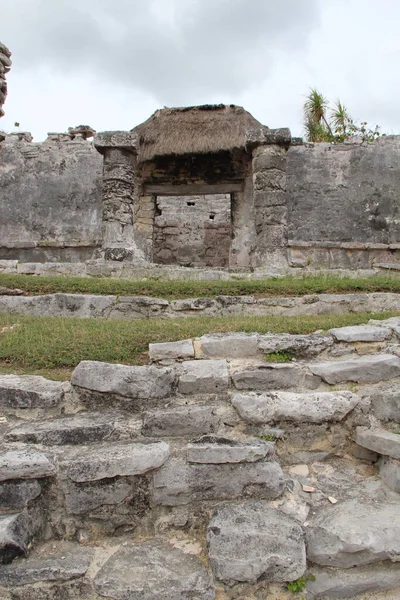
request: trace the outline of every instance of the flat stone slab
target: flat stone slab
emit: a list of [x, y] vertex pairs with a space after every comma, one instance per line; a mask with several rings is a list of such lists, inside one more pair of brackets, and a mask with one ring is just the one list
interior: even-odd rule
[[385, 421], [393, 421], [400, 422], [400, 390], [399, 386], [395, 385], [393, 387], [386, 389], [381, 389], [371, 388], [370, 398], [371, 398], [375, 416], [380, 420]]
[[192, 598], [196, 600], [215, 600], [214, 586], [211, 575], [200, 560], [196, 557], [184, 553], [167, 542], [159, 540], [150, 540], [131, 546], [122, 547], [110, 558], [100, 570], [95, 579], [95, 589], [102, 596], [116, 600], [182, 600]]
[[366, 325], [361, 325], [357, 326], [349, 326], [330, 329], [329, 332], [337, 341], [344, 342], [380, 342], [389, 339], [392, 335], [391, 329], [383, 327]]
[[400, 460], [396, 460], [382, 455], [378, 462], [379, 472], [380, 476], [386, 485], [395, 492], [400, 494]]
[[141, 366], [131, 366], [93, 361], [81, 361], [72, 374], [71, 381], [74, 386], [97, 392], [108, 394], [115, 394], [130, 398], [163, 398], [171, 395], [175, 377], [175, 370], [169, 367]]
[[356, 436], [356, 443], [361, 446], [379, 454], [385, 455], [396, 459], [400, 459], [400, 434], [396, 434], [382, 429], [373, 430], [361, 427], [357, 429]]
[[[314, 566], [310, 569], [316, 580], [309, 580], [307, 584], [307, 597], [311, 600], [318, 600], [324, 598], [344, 599], [351, 598], [360, 594], [377, 592], [389, 590], [400, 586], [400, 564], [395, 564], [369, 565], [365, 567], [357, 567], [349, 569], [342, 569], [338, 570], [326, 569]], [[372, 600], [373, 596], [368, 596]]]
[[234, 333], [228, 333], [226, 334], [212, 334], [203, 336], [194, 340], [194, 344], [196, 352], [196, 358], [243, 358], [256, 356], [259, 352], [258, 343], [258, 334]]
[[243, 442], [215, 436], [204, 436], [192, 442], [187, 445], [187, 458], [190, 463], [211, 464], [237, 463], [248, 462], [256, 462], [274, 455], [274, 444], [260, 440], [243, 441]]
[[309, 364], [309, 368], [312, 373], [319, 376], [325, 381], [330, 384], [336, 384], [348, 381], [359, 383], [373, 383], [394, 378], [400, 376], [400, 358], [389, 354], [381, 354], [379, 355], [368, 355], [352, 359], [331, 361], [320, 363], [313, 363]]
[[56, 473], [57, 470], [54, 464], [43, 454], [29, 448], [12, 450], [0, 454], [0, 481], [4, 481], [16, 479], [35, 479], [52, 476]]
[[218, 428], [219, 420], [215, 407], [211, 406], [192, 404], [166, 409], [144, 412], [143, 419], [143, 434], [158, 437], [180, 437], [185, 436], [200, 435], [213, 432]]
[[188, 504], [192, 502], [212, 500], [231, 500], [243, 498], [243, 496], [267, 499], [275, 499], [281, 495], [285, 487], [285, 478], [279, 463], [274, 461], [247, 463], [206, 464], [188, 463], [185, 458], [173, 457], [159, 470], [153, 474], [153, 496], [155, 503], [167, 506], [176, 506]]
[[35, 444], [52, 445], [76, 445], [102, 441], [118, 435], [120, 429], [122, 434], [125, 419], [129, 422], [124, 415], [120, 415], [112, 413], [107, 414], [95, 413], [79, 413], [72, 416], [68, 416], [44, 421], [36, 421], [33, 423], [26, 423], [16, 427], [4, 436], [6, 440], [12, 442], [22, 442]]
[[207, 393], [222, 393], [227, 391], [229, 383], [229, 374], [227, 362], [224, 360], [195, 360], [191, 361], [186, 361], [182, 363], [183, 372], [179, 378], [179, 392], [184, 394]]
[[392, 504], [380, 502], [364, 502], [357, 499], [353, 499], [333, 505], [320, 508], [315, 515], [306, 529], [307, 547], [307, 555], [309, 560], [319, 565], [348, 568], [366, 565], [386, 560], [390, 560], [395, 562], [400, 560], [400, 503]]
[[41, 493], [42, 489], [40, 483], [36, 480], [31, 480], [19, 481], [21, 480], [13, 480], [0, 483], [0, 510], [15, 511], [24, 509], [28, 503], [38, 497]]
[[233, 394], [231, 398], [232, 404], [238, 412], [241, 418], [252, 424], [262, 424], [280, 421], [319, 423], [330, 421], [341, 421], [357, 404], [360, 398], [348, 391], [338, 392], [319, 392], [299, 393], [279, 391], [262, 394], [251, 392], [247, 394]]
[[333, 345], [332, 337], [319, 334], [301, 335], [283, 334], [269, 334], [259, 335], [259, 348], [266, 353], [272, 353], [286, 351], [297, 357], [303, 357], [316, 355]]
[[0, 586], [11, 588], [42, 582], [67, 581], [84, 576], [90, 565], [94, 554], [93, 550], [77, 546], [72, 548], [71, 544], [71, 550], [49, 556], [37, 557], [37, 556], [14, 562], [0, 569]]
[[43, 524], [40, 515], [36, 514], [32, 516], [25, 510], [20, 513], [0, 516], [0, 564], [9, 564], [16, 556], [26, 555], [28, 549], [28, 545]]
[[188, 339], [183, 341], [160, 343], [149, 343], [149, 356], [151, 361], [156, 361], [168, 359], [187, 359], [194, 358], [194, 349], [192, 339]]
[[304, 376], [304, 372], [299, 366], [292, 364], [261, 364], [256, 366], [247, 368], [239, 368], [232, 371], [231, 376], [234, 384], [237, 389], [254, 389], [263, 390], [286, 389], [295, 387], [300, 384]]
[[80, 448], [68, 453], [60, 459], [60, 464], [70, 479], [76, 482], [84, 482], [93, 481], [120, 476], [128, 476], [139, 475], [160, 467], [164, 464], [169, 456], [169, 446], [165, 441], [146, 444], [133, 444], [105, 445], [97, 447]]
[[296, 580], [304, 574], [306, 567], [306, 553], [303, 529], [297, 522], [263, 502], [249, 501], [234, 505], [228, 505], [219, 509], [208, 525], [207, 537], [210, 564], [217, 579], [229, 585], [241, 582], [256, 583], [260, 578], [278, 582], [287, 582]]
[[0, 406], [8, 407], [17, 409], [32, 408], [51, 408], [59, 405], [62, 401], [64, 397], [64, 388], [62, 383], [45, 379], [45, 377], [28, 375], [27, 376], [9, 375], [0, 375]]

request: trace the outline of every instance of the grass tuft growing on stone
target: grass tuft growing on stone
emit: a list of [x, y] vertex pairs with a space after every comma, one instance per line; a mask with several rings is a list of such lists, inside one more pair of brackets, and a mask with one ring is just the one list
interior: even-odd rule
[[112, 320], [44, 317], [22, 317], [7, 315], [0, 315], [0, 372], [35, 373], [59, 379], [68, 379], [71, 371], [81, 360], [92, 360], [136, 365], [147, 362], [148, 343], [153, 342], [165, 342], [197, 337], [205, 334], [234, 331], [267, 333], [268, 332], [283, 332], [297, 334], [310, 333], [318, 329], [326, 330], [335, 327], [366, 323], [370, 318], [382, 319], [397, 315], [392, 312], [384, 313], [362, 313], [339, 315], [276, 317], [202, 317], [182, 319]]
[[58, 292], [109, 295], [140, 295], [170, 299], [181, 299], [195, 297], [214, 297], [220, 295], [255, 295], [259, 297], [278, 296], [299, 296], [323, 293], [391, 292], [400, 293], [400, 277], [396, 275], [384, 274], [368, 277], [342, 277], [331, 274], [308, 275], [301, 278], [291, 276], [271, 278], [260, 280], [200, 281], [147, 280], [141, 281], [112, 278], [87, 278], [56, 276], [44, 277], [40, 276], [5, 274], [0, 274], [0, 286], [13, 289], [17, 288], [28, 294], [38, 295]]

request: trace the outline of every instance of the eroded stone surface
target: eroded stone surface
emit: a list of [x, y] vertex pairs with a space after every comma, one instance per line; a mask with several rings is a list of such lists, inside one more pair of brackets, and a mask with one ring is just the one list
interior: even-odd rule
[[348, 342], [378, 342], [386, 340], [390, 338], [392, 334], [391, 329], [383, 327], [366, 325], [359, 325], [357, 326], [349, 326], [330, 329], [329, 332], [337, 341]]
[[0, 564], [9, 564], [16, 556], [26, 555], [28, 550], [28, 546], [35, 536], [41, 529], [43, 525], [42, 516], [40, 511], [36, 510], [29, 513], [25, 510], [20, 513], [0, 516]]
[[231, 375], [234, 384], [237, 389], [257, 389], [261, 390], [288, 389], [298, 386], [304, 377], [304, 373], [301, 368], [293, 364], [262, 364], [252, 367], [238, 368], [232, 371]]
[[306, 554], [303, 530], [298, 523], [265, 503], [252, 501], [235, 505], [228, 505], [219, 509], [209, 524], [207, 535], [210, 563], [216, 578], [230, 585], [239, 582], [255, 582], [261, 578], [279, 582], [293, 581], [302, 576], [306, 568]]
[[370, 355], [344, 360], [338, 360], [319, 363], [311, 363], [309, 367], [312, 373], [319, 376], [330, 384], [336, 384], [348, 381], [359, 383], [377, 382], [394, 378], [400, 376], [400, 359], [395, 356], [387, 354], [381, 354], [379, 355]]
[[149, 354], [150, 360], [155, 361], [170, 359], [183, 359], [194, 358], [194, 349], [192, 340], [189, 339], [175, 342], [155, 343], [149, 343]]
[[16, 479], [34, 479], [51, 476], [56, 473], [56, 467], [45, 455], [27, 447], [19, 450], [10, 450], [0, 455], [0, 481]]
[[26, 480], [22, 481], [18, 480], [13, 480], [11, 481], [7, 481], [0, 483], [0, 509], [13, 510], [21, 510], [31, 501], [38, 497], [41, 493], [42, 489], [40, 483], [35, 480]]
[[203, 336], [194, 340], [196, 351], [196, 357], [217, 358], [243, 358], [255, 356], [259, 353], [258, 344], [258, 334], [234, 333], [212, 334]]
[[226, 438], [222, 438], [215, 436], [204, 436], [188, 444], [187, 449], [187, 458], [190, 463], [211, 464], [236, 463], [247, 462], [256, 462], [274, 454], [274, 444], [260, 440], [254, 440], [242, 442]]
[[373, 503], [360, 501], [353, 499], [338, 504], [334, 506], [329, 506], [319, 509], [306, 529], [308, 556], [309, 560], [320, 565], [346, 568], [365, 565], [385, 560], [400, 561], [400, 503], [392, 504], [380, 502]]
[[400, 494], [400, 460], [396, 460], [385, 456], [382, 456], [379, 460], [378, 465], [379, 469], [379, 473], [382, 479], [389, 488], [396, 492]]
[[389, 456], [395, 459], [400, 459], [400, 435], [381, 429], [367, 429], [361, 427], [357, 429], [356, 440], [357, 444], [374, 452]]
[[117, 600], [160, 600], [164, 598], [170, 600], [180, 600], [192, 598], [198, 600], [214, 600], [215, 596], [213, 582], [210, 574], [199, 559], [184, 552], [161, 540], [150, 540], [135, 545], [123, 547], [112, 556], [101, 569], [95, 579], [95, 588], [100, 595]]
[[357, 396], [348, 391], [338, 392], [327, 392], [297, 393], [280, 391], [263, 394], [250, 393], [246, 394], [233, 394], [231, 400], [233, 405], [244, 420], [250, 423], [257, 424], [269, 423], [284, 420], [297, 422], [320, 423], [327, 421], [340, 421], [356, 406], [359, 400]]
[[154, 436], [159, 437], [163, 436], [170, 437], [176, 437], [196, 435], [200, 435], [213, 432], [218, 427], [219, 419], [215, 407], [210, 406], [190, 405], [186, 405], [173, 408], [146, 412], [143, 417], [143, 431], [144, 435]]
[[229, 374], [227, 364], [225, 360], [195, 360], [191, 361], [186, 361], [182, 364], [183, 372], [179, 379], [179, 391], [184, 394], [199, 393], [222, 393], [227, 391], [229, 382]]
[[163, 398], [171, 394], [175, 378], [175, 373], [173, 369], [168, 367], [142, 366], [131, 366], [93, 361], [82, 361], [75, 369], [72, 374], [71, 381], [74, 386], [106, 394], [115, 394], [130, 398]]
[[13, 375], [0, 375], [0, 406], [15, 408], [50, 408], [58, 405], [62, 402], [64, 395], [63, 384], [59, 382], [48, 380], [43, 377], [30, 375], [23, 376]]
[[328, 336], [318, 334], [306, 335], [276, 334], [265, 334], [259, 336], [259, 347], [266, 353], [272, 353], [284, 351], [288, 352], [297, 357], [312, 356], [321, 352], [333, 345], [333, 340]]

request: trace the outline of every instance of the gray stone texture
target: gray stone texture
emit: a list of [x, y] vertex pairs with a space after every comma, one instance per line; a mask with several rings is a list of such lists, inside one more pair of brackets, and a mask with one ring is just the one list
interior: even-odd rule
[[383, 456], [379, 459], [378, 464], [379, 472], [380, 476], [387, 486], [395, 492], [400, 494], [400, 460], [393, 459], [386, 456]]
[[56, 471], [55, 465], [43, 454], [27, 447], [21, 449], [9, 450], [0, 455], [0, 481], [4, 481], [16, 479], [36, 479], [55, 475]]
[[357, 429], [356, 438], [357, 444], [379, 454], [385, 455], [395, 459], [400, 459], [400, 435], [383, 429], [369, 429], [361, 427]]
[[194, 360], [192, 361], [186, 361], [182, 363], [182, 367], [183, 371], [179, 378], [179, 384], [178, 388], [180, 392], [184, 394], [203, 393], [223, 393], [227, 391], [229, 383], [229, 374], [227, 364], [225, 360], [208, 360], [198, 361]]
[[181, 340], [183, 341], [160, 343], [149, 343], [149, 357], [151, 361], [156, 361], [168, 359], [187, 359], [194, 358], [194, 349], [192, 340]]
[[315, 355], [330, 347], [333, 343], [332, 339], [328, 336], [318, 334], [306, 335], [276, 334], [266, 334], [264, 335], [259, 335], [259, 348], [266, 353], [272, 353], [284, 351], [288, 352], [297, 357], [305, 357]]
[[258, 346], [258, 336], [255, 334], [233, 333], [231, 334], [212, 334], [203, 336], [194, 340], [194, 344], [196, 351], [196, 358], [243, 358], [255, 356], [259, 353]]
[[40, 376], [26, 375], [27, 376], [9, 375], [0, 375], [0, 406], [8, 407], [17, 409], [24, 408], [51, 408], [57, 406], [62, 402], [64, 395], [64, 391], [63, 384], [59, 382], [48, 380]]
[[330, 329], [329, 332], [338, 342], [377, 342], [388, 340], [392, 335], [391, 329], [376, 326], [364, 325], [360, 325], [358, 326], [349, 326]]
[[327, 506], [319, 509], [306, 528], [307, 554], [309, 560], [320, 565], [347, 568], [366, 565], [386, 560], [395, 562], [400, 560], [400, 512], [398, 503], [369, 502], [354, 499], [345, 501], [333, 506]]
[[314, 363], [309, 365], [311, 372], [320, 377], [330, 384], [336, 384], [348, 381], [359, 383], [372, 383], [392, 379], [400, 376], [400, 358], [389, 354], [380, 354], [378, 355], [368, 355], [352, 359], [332, 361], [321, 363]]
[[382, 387], [378, 389], [374, 388], [371, 389], [369, 396], [371, 398], [374, 414], [377, 418], [383, 421], [393, 421], [400, 422], [400, 388], [396, 385], [389, 387]]
[[29, 512], [25, 509], [22, 513], [11, 514], [0, 516], [0, 564], [8, 564], [18, 556], [23, 556], [27, 554], [29, 545], [41, 532], [43, 525], [43, 519], [40, 511], [36, 510]]
[[216, 407], [204, 405], [195, 405], [193, 404], [146, 412], [143, 416], [143, 434], [156, 437], [177, 437], [199, 435], [211, 433], [217, 429], [220, 419], [218, 415]]
[[400, 586], [400, 564], [384, 564], [379, 565], [369, 565], [365, 567], [357, 567], [349, 569], [343, 569], [337, 570], [320, 568], [314, 565], [310, 570], [315, 578], [315, 580], [309, 580], [307, 584], [307, 597], [309, 600], [330, 599], [341, 599], [352, 598], [356, 596], [361, 600], [364, 596], [358, 595], [368, 593], [372, 594], [367, 598], [374, 598], [374, 593], [389, 590]]
[[289, 517], [264, 503], [252, 501], [235, 505], [228, 505], [219, 509], [208, 525], [207, 539], [210, 564], [217, 579], [231, 585], [240, 582], [254, 583], [261, 579], [279, 582], [286, 582], [296, 580], [304, 574], [306, 567], [306, 553], [303, 530], [301, 526]]
[[263, 364], [246, 367], [238, 367], [231, 370], [231, 375], [234, 385], [237, 389], [262, 390], [287, 389], [293, 388], [299, 386], [304, 377], [304, 372], [299, 366], [292, 364]]
[[198, 558], [185, 553], [163, 540], [150, 540], [133, 545], [127, 545], [120, 548], [106, 563], [97, 574], [95, 580], [95, 589], [100, 595], [117, 600], [159, 600], [163, 599], [174, 600], [182, 600], [192, 598], [198, 600], [214, 600], [215, 596], [212, 578], [210, 574]]
[[92, 361], [81, 361], [72, 374], [71, 381], [74, 386], [105, 394], [114, 394], [130, 398], [141, 398], [145, 399], [162, 398], [169, 396], [172, 392], [175, 376], [174, 369], [151, 366], [130, 366]]
[[128, 476], [139, 475], [162, 466], [169, 456], [169, 446], [165, 441], [146, 444], [129, 444], [93, 446], [89, 448], [80, 448], [65, 452], [59, 459], [61, 468], [72, 481], [79, 482], [97, 481], [106, 478], [112, 478], [118, 476]]
[[253, 463], [274, 455], [274, 444], [260, 440], [242, 441], [235, 440], [228, 438], [223, 438], [215, 436], [204, 436], [188, 444], [187, 449], [187, 458], [190, 463], [210, 464], [239, 463], [248, 462]]
[[24, 509], [28, 503], [37, 498], [41, 493], [42, 489], [38, 480], [11, 480], [0, 483], [0, 510], [15, 511]]
[[241, 416], [247, 423], [260, 424], [282, 421], [287, 421], [313, 423], [320, 423], [332, 421], [341, 421], [357, 404], [360, 398], [348, 391], [336, 392], [328, 392], [298, 393], [279, 391], [266, 394], [251, 393], [247, 394], [232, 394], [231, 402]]

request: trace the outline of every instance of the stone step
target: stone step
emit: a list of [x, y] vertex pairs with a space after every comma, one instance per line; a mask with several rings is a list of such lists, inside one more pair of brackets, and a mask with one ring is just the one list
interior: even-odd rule
[[52, 408], [61, 404], [63, 400], [65, 384], [59, 382], [48, 380], [40, 376], [36, 376], [0, 375], [0, 407], [5, 407], [17, 409], [36, 408]]
[[92, 413], [88, 412], [42, 421], [36, 421], [32, 423], [25, 423], [12, 428], [10, 432], [5, 434], [5, 440], [9, 442], [21, 442], [48, 446], [57, 445], [81, 445], [108, 440], [113, 441], [120, 439], [133, 439], [140, 435], [141, 425], [141, 420], [132, 418], [124, 414], [112, 413]]
[[357, 383], [374, 383], [395, 378], [400, 376], [400, 359], [396, 356], [389, 354], [378, 354], [376, 355], [368, 355], [357, 358], [353, 358], [345, 360], [328, 361], [320, 363], [310, 363], [309, 368], [312, 373], [320, 377], [329, 384], [337, 384], [350, 381]]
[[329, 332], [338, 342], [380, 342], [389, 339], [392, 335], [392, 331], [390, 328], [386, 328], [382, 326], [361, 325], [357, 326], [349, 326], [330, 329]]
[[357, 429], [356, 438], [356, 443], [361, 446], [379, 454], [387, 456], [399, 460], [400, 458], [400, 434], [393, 433], [382, 429], [369, 429], [361, 427]]

